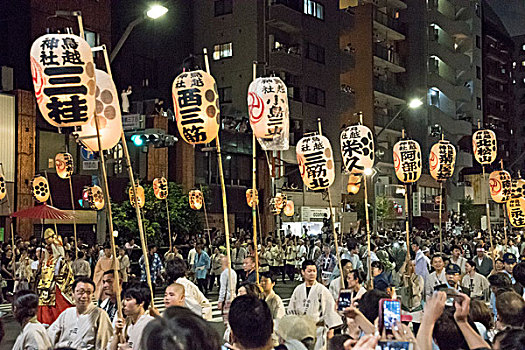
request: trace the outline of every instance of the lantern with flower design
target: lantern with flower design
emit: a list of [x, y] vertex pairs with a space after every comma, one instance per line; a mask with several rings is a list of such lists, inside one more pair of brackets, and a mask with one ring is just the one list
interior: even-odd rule
[[200, 190], [194, 189], [189, 192], [189, 202], [191, 209], [198, 210], [202, 209], [203, 203], [204, 201], [202, 192]]

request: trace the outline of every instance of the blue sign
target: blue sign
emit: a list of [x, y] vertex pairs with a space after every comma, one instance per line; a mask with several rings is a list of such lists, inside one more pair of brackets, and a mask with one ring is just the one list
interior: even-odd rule
[[86, 161], [93, 160], [94, 160], [95, 156], [94, 157], [94, 152], [93, 152], [89, 150], [84, 147], [81, 146], [81, 155], [82, 159]]

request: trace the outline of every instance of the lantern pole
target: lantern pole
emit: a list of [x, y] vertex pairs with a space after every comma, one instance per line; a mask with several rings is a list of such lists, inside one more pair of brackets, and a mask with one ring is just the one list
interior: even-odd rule
[[[230, 291], [231, 289], [230, 298], [230, 302], [233, 298], [235, 288], [232, 283], [231, 251], [230, 250], [230, 237], [228, 217], [228, 213], [226, 192], [222, 160], [220, 141], [218, 132], [216, 139], [217, 152], [219, 172], [221, 187], [223, 207], [224, 224], [225, 232], [226, 245], [228, 265], [228, 272]], [[209, 62], [206, 48], [203, 48], [204, 60], [206, 71], [209, 75], [210, 73]]]
[[[253, 170], [252, 179], [252, 187], [254, 199], [251, 204], [252, 210], [253, 235], [254, 253], [255, 257], [256, 277], [256, 282], [259, 286], [259, 259], [258, 255], [257, 232], [257, 216], [256, 209], [255, 196], [257, 192], [256, 179], [256, 139], [255, 132], [256, 131], [252, 130], [252, 172]], [[253, 80], [257, 79], [256, 78], [256, 73], [257, 63], [255, 60], [253, 63]]]
[[[75, 259], [79, 258], [78, 257], [78, 250], [77, 231], [76, 218], [74, 214], [73, 217], [73, 227], [74, 235], [75, 255]], [[73, 191], [71, 175], [68, 179], [69, 181], [69, 185], [71, 201], [72, 209], [74, 213], [75, 210], [74, 198]]]
[[[508, 242], [507, 237], [507, 224], [506, 220], [507, 214], [506, 203], [503, 203], [503, 217], [504, 231], [505, 247], [505, 251], [507, 251], [507, 246]], [[501, 170], [505, 170], [503, 168], [503, 161], [501, 158], [500, 162]], [[490, 186], [490, 181], [489, 183], [489, 188]]]
[[[489, 236], [491, 251], [491, 256], [493, 261], [494, 267], [495, 265], [495, 261], [494, 252], [493, 241], [491, 225], [490, 220], [490, 208], [488, 196], [489, 194], [487, 193], [485, 206], [486, 206], [487, 225], [488, 233], [489, 231]], [[485, 167], [486, 166], [482, 165], [482, 171], [484, 182], [488, 181], [487, 180], [486, 176]]]
[[[135, 200], [134, 206], [137, 218], [139, 233], [144, 260], [147, 280], [151, 295], [151, 307], [154, 308], [154, 291], [152, 285], [149, 263], [149, 259], [140, 210], [138, 203], [138, 199], [132, 167], [124, 132], [123, 130], [121, 133], [121, 141], [126, 161], [126, 167], [128, 171], [130, 181], [132, 185], [132, 189]], [[106, 68], [108, 74], [112, 80], [112, 75], [109, 58], [106, 46], [102, 45]], [[113, 232], [113, 226], [111, 218], [110, 221], [110, 227], [111, 233], [110, 235], [113, 254], [116, 254]], [[101, 147], [100, 134], [98, 124], [98, 120], [95, 116], [98, 142], [102, 161], [104, 158], [102, 154]], [[121, 318], [122, 314], [120, 298], [120, 293], [117, 293], [117, 302], [119, 307], [118, 312]], [[111, 209], [109, 199], [109, 193], [106, 188], [109, 215], [111, 216]], [[119, 282], [118, 271], [115, 270], [115, 281], [118, 285]], [[106, 174], [105, 166], [103, 166], [103, 173]], [[107, 179], [104, 184], [107, 188]]]
[[[212, 246], [211, 237], [208, 218], [206, 206], [204, 194], [203, 195], [203, 208], [205, 216], [206, 228], [208, 234], [209, 244], [210, 248]], [[201, 184], [200, 186], [199, 184], [201, 193], [203, 193], [202, 186]], [[211, 251], [210, 252], [211, 254]]]
[[[13, 218], [9, 216], [10, 224], [10, 230], [12, 245], [12, 261], [13, 277], [15, 274], [16, 269], [15, 266], [15, 241], [14, 236], [15, 232], [13, 226]], [[9, 193], [7, 190], [7, 186], [6, 184], [6, 189], [7, 205], [9, 213], [12, 213], [11, 205], [10, 204]], [[4, 166], [3, 168], [3, 163], [0, 162], [1, 171], [5, 178]]]
[[[405, 215], [405, 220], [406, 240], [407, 250], [406, 259], [407, 263], [410, 259], [410, 237], [409, 216], [409, 209], [408, 192], [409, 188], [407, 183], [404, 183], [404, 189]], [[402, 133], [402, 139], [406, 138], [405, 137], [405, 131], [403, 128]]]
[[[344, 284], [344, 277], [340, 256], [338, 238], [337, 232], [335, 226], [335, 218], [330, 191], [329, 186], [326, 190], [328, 195], [329, 206], [331, 219], [332, 223], [332, 230], [334, 238], [334, 242], [337, 260], [340, 273], [341, 288], [344, 289], [345, 285]], [[319, 135], [322, 136], [322, 131], [321, 120], [322, 119], [318, 118], [318, 125]]]
[[439, 230], [440, 250], [441, 255], [443, 252], [443, 245], [442, 226], [442, 214], [443, 190], [443, 186], [442, 181], [439, 181], [439, 194], [440, 198], [439, 209]]
[[167, 217], [167, 221], [169, 240], [169, 251], [172, 252], [173, 245], [172, 240], [172, 236], [170, 220], [170, 215], [168, 203], [168, 198], [166, 198], [165, 201], [166, 213]]
[[[53, 202], [51, 193], [51, 189], [48, 178], [48, 174], [47, 171], [44, 171], [45, 177], [48, 183], [49, 188], [50, 190], [50, 194], [49, 199], [51, 206], [53, 206]], [[55, 232], [58, 236], [58, 231], [56, 221], [55, 221], [53, 225], [54, 225]]]

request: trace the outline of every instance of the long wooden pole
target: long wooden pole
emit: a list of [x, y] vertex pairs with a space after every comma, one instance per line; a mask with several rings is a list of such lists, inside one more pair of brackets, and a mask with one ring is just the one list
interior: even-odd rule
[[[73, 215], [73, 225], [74, 237], [75, 255], [75, 259], [79, 258], [78, 257], [78, 249], [77, 232], [76, 217], [77, 216]], [[71, 201], [72, 209], [73, 213], [75, 210], [74, 197], [73, 193], [72, 180], [71, 175], [68, 179], [70, 192]]]
[[[256, 274], [256, 282], [259, 286], [259, 259], [258, 255], [257, 232], [257, 221], [256, 204], [254, 199], [251, 204], [253, 231], [253, 241], [255, 258]], [[255, 133], [256, 132], [252, 131], [252, 187], [254, 198], [257, 192], [256, 179], [256, 138]], [[253, 80], [257, 79], [256, 78], [256, 67], [257, 63], [253, 61]]]
[[[148, 251], [146, 246], [143, 225], [138, 200], [133, 171], [125, 137], [124, 131], [121, 132], [121, 141], [126, 161], [127, 168], [132, 188], [133, 195], [135, 199], [134, 204], [137, 218], [142, 251], [143, 252], [147, 281], [151, 295], [151, 307], [154, 308], [154, 291], [152, 285], [149, 263]], [[107, 73], [108, 73], [112, 79], [112, 75], [109, 58], [106, 46], [103, 44], [103, 50]], [[110, 220], [110, 229], [111, 233], [110, 235], [114, 257], [116, 258], [116, 252], [113, 235], [113, 227], [112, 220]], [[119, 310], [119, 317], [122, 317], [120, 297], [120, 293], [117, 293]], [[99, 145], [99, 149], [101, 149], [100, 137], [99, 136], [98, 122], [97, 118], [95, 118], [97, 130], [97, 134]], [[108, 211], [111, 216], [111, 209], [109, 201], [109, 192], [107, 194]], [[119, 285], [118, 271], [115, 271], [115, 282]], [[105, 166], [103, 166], [104, 174], [106, 173]], [[105, 185], [107, 186], [107, 181], [105, 181]], [[101, 153], [101, 160], [103, 157]]]
[[[487, 224], [487, 228], [489, 233], [489, 237], [491, 250], [491, 255], [494, 266], [495, 266], [495, 260], [493, 242], [491, 225], [490, 220], [490, 208], [488, 196], [489, 195], [487, 192], [486, 199], [486, 205], [485, 203], [486, 208]], [[482, 170], [484, 182], [487, 180], [486, 177], [485, 168], [483, 164], [482, 166]], [[489, 186], [483, 186], [484, 188]]]
[[[221, 149], [220, 142], [219, 133], [216, 138], [217, 152], [219, 172], [221, 187], [223, 207], [224, 224], [225, 232], [226, 245], [228, 265], [228, 272], [230, 291], [231, 289], [230, 297], [230, 301], [232, 301], [235, 290], [235, 286], [233, 286], [231, 260], [230, 241], [230, 237], [228, 215], [227, 203], [226, 190], [225, 185]], [[206, 70], [207, 73], [210, 73], [209, 62], [208, 60], [207, 49], [203, 47], [204, 58]]]
[[172, 247], [173, 249], [172, 235], [171, 230], [170, 215], [168, 202], [168, 198], [166, 198], [165, 201], [166, 212], [167, 218], [168, 233], [169, 239], [169, 251], [171, 252], [173, 251]]
[[[205, 198], [203, 193], [203, 195], [203, 208], [205, 217], [206, 229], [209, 241], [210, 253], [210, 254], [212, 253], [211, 250], [212, 243], [211, 238], [211, 232], [209, 226], [209, 222], [207, 212], [206, 203]], [[202, 185], [200, 185], [200, 190], [202, 194], [203, 192], [202, 187]]]
[[443, 252], [443, 245], [442, 226], [442, 215], [443, 195], [443, 189], [442, 191], [443, 186], [442, 181], [439, 181], [439, 186], [440, 184], [439, 191], [440, 201], [439, 206], [440, 204], [439, 211], [439, 232], [440, 250], [441, 255]]
[[372, 272], [371, 265], [371, 236], [369, 222], [368, 198], [367, 179], [367, 175], [363, 173], [364, 191], [365, 213], [366, 224], [367, 242], [367, 249], [368, 253], [367, 262], [367, 268], [369, 272], [370, 281], [369, 282], [372, 290], [373, 288], [373, 280], [371, 270]]

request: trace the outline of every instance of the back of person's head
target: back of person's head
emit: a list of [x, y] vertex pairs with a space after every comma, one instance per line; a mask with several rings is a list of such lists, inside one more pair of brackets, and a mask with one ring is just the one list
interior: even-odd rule
[[492, 329], [493, 323], [493, 318], [490, 310], [486, 303], [480, 300], [474, 299], [470, 299], [470, 307], [469, 316], [473, 322], [478, 322], [484, 325], [487, 330]]
[[220, 343], [220, 338], [216, 330], [201, 317], [197, 315], [187, 308], [176, 306], [166, 309], [162, 317], [157, 317], [146, 325], [142, 337], [141, 348], [145, 349], [164, 350], [191, 350], [195, 349], [210, 350], [218, 350], [221, 348]]
[[20, 290], [15, 293], [13, 297], [12, 308], [14, 317], [18, 323], [22, 323], [33, 317], [37, 314], [39, 297], [32, 291], [30, 290]]
[[247, 283], [242, 286], [239, 288], [243, 288], [244, 287], [246, 291], [246, 295], [254, 296], [254, 297], [262, 299], [263, 298], [263, 294], [260, 288], [257, 284], [253, 283]]
[[525, 286], [525, 262], [519, 262], [521, 263], [515, 265], [513, 269], [513, 276], [517, 282], [518, 282], [523, 286]]
[[185, 277], [187, 269], [185, 261], [177, 257], [176, 257], [171, 260], [167, 261], [165, 264], [165, 269], [167, 277], [168, 283], [169, 284], [175, 283], [178, 278]]
[[389, 298], [389, 296], [386, 292], [374, 289], [365, 293], [361, 298], [358, 303], [358, 308], [369, 321], [373, 324], [379, 313], [379, 300], [385, 298]]
[[489, 282], [491, 287], [494, 287], [500, 289], [508, 289], [512, 288], [512, 282], [510, 278], [507, 274], [500, 272], [489, 276], [488, 279]]
[[494, 346], [493, 349], [506, 350], [521, 350], [525, 349], [525, 330], [522, 328], [514, 328], [510, 327], [496, 334], [493, 341]]
[[266, 346], [270, 340], [273, 332], [273, 321], [270, 310], [266, 302], [253, 296], [243, 295], [234, 299], [231, 305], [228, 317], [228, 321], [231, 329], [231, 334], [234, 342], [246, 349], [256, 349]]
[[[440, 350], [452, 350], [469, 349], [468, 345], [453, 316], [455, 311], [455, 307], [445, 307], [443, 313], [436, 322], [432, 335], [435, 342], [438, 346]], [[473, 328], [476, 329], [474, 324]]]
[[384, 269], [384, 268], [383, 264], [379, 261], [374, 261], [371, 263], [371, 267], [374, 268], [374, 267], [379, 269], [383, 271]]
[[507, 326], [522, 327], [525, 325], [525, 302], [522, 297], [522, 296], [512, 291], [508, 291], [501, 294], [496, 297], [496, 307], [498, 320], [503, 324]]
[[126, 298], [135, 299], [137, 304], [143, 304], [144, 310], [147, 310], [151, 302], [151, 297], [150, 290], [144, 284], [140, 283], [136, 283], [129, 286], [124, 290], [123, 297]]
[[345, 350], [344, 344], [349, 338], [350, 340], [350, 336], [346, 334], [338, 334], [329, 340], [328, 345], [328, 350]]

